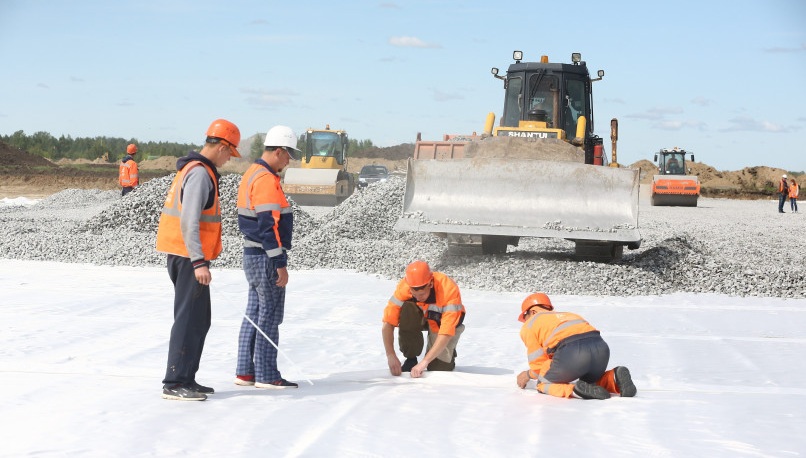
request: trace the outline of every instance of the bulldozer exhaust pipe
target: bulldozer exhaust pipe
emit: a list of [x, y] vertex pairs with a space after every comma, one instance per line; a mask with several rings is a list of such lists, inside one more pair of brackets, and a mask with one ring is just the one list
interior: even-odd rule
[[612, 118], [611, 121], [611, 125], [612, 159], [609, 167], [618, 167], [620, 166], [617, 161], [617, 151], [618, 129], [618, 122], [616, 118]]

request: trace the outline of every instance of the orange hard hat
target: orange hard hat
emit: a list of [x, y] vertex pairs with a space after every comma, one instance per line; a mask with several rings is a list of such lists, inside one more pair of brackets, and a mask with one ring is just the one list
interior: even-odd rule
[[406, 267], [405, 278], [409, 286], [414, 287], [419, 287], [425, 285], [431, 281], [433, 277], [433, 275], [429, 266], [425, 261], [418, 260], [411, 263]]
[[136, 145], [134, 144], [129, 144], [126, 149], [128, 154], [133, 154], [137, 153], [138, 149]]
[[240, 142], [240, 131], [236, 125], [224, 119], [217, 119], [211, 123], [206, 133], [207, 138], [211, 138], [222, 139], [229, 143], [232, 147], [231, 152], [232, 156], [237, 157], [241, 157], [237, 149]]
[[518, 321], [522, 322], [526, 321], [525, 317], [524, 315], [526, 311], [535, 306], [538, 306], [544, 309], [549, 311], [553, 310], [553, 306], [549, 298], [545, 293], [541, 292], [533, 293], [526, 297], [522, 303], [521, 312], [518, 317]]

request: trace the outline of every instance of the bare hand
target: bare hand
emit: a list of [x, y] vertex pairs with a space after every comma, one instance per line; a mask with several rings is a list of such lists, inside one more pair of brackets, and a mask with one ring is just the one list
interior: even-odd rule
[[288, 283], [289, 278], [287, 270], [288, 269], [284, 267], [282, 268], [278, 268], [277, 270], [278, 278], [276, 284], [279, 287], [285, 287]]
[[529, 381], [530, 379], [528, 372], [529, 371], [523, 371], [517, 375], [517, 384], [519, 388], [524, 389]]
[[399, 376], [402, 374], [402, 370], [401, 363], [399, 359], [396, 355], [387, 355], [387, 359], [390, 372], [393, 376]]
[[413, 378], [417, 378], [421, 377], [427, 368], [428, 364], [424, 360], [416, 365], [411, 369], [411, 377]]
[[198, 283], [205, 286], [210, 284], [211, 280], [211, 274], [207, 266], [203, 266], [198, 268], [194, 270], [195, 277]]

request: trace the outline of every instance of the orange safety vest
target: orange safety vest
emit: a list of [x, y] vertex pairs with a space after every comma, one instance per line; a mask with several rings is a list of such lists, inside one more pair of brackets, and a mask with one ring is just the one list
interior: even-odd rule
[[123, 187], [135, 187], [139, 185], [139, 176], [137, 163], [133, 160], [120, 163], [119, 172], [119, 184]]
[[779, 190], [778, 192], [782, 194], [788, 194], [788, 187], [787, 183], [785, 179], [781, 179], [779, 182]]
[[572, 336], [598, 330], [578, 315], [570, 312], [542, 311], [533, 316], [522, 325], [520, 336], [527, 349], [527, 356], [530, 368], [530, 377], [537, 378], [548, 370], [553, 353], [557, 346], [562, 340]]
[[798, 184], [794, 184], [789, 186], [789, 197], [792, 198], [798, 198], [799, 190], [799, 186]]
[[[237, 209], [239, 217], [239, 226], [244, 235], [244, 247], [266, 248], [268, 257], [274, 257], [282, 254], [289, 247], [284, 246], [281, 234], [281, 216], [287, 214], [293, 214], [293, 209], [288, 202], [280, 184], [280, 177], [272, 173], [259, 163], [253, 163], [243, 175], [239, 186], [237, 198]], [[264, 247], [261, 235], [265, 233], [265, 229], [261, 227], [258, 218], [259, 214], [264, 214], [269, 211], [274, 223], [271, 229], [273, 233], [273, 240], [268, 242], [269, 248]]]
[[[463, 320], [465, 312], [459, 289], [455, 282], [445, 274], [438, 272], [433, 272], [433, 292], [435, 299], [434, 303], [415, 302], [423, 311], [428, 321], [430, 331], [442, 335], [455, 336], [455, 329]], [[389, 300], [384, 310], [383, 321], [395, 327], [399, 326], [400, 312], [403, 302], [414, 301], [409, 285], [403, 277], [398, 284], [395, 291]]]
[[182, 210], [181, 191], [185, 177], [192, 168], [200, 165], [205, 168], [214, 185], [214, 202], [211, 207], [203, 210], [200, 217], [199, 225], [200, 239], [205, 260], [209, 261], [217, 258], [222, 250], [222, 235], [220, 204], [218, 193], [218, 184], [213, 171], [201, 161], [191, 161], [177, 173], [168, 192], [160, 218], [157, 235], [156, 248], [158, 252], [177, 255], [184, 257], [189, 257], [188, 251], [184, 241], [180, 226], [180, 218]]

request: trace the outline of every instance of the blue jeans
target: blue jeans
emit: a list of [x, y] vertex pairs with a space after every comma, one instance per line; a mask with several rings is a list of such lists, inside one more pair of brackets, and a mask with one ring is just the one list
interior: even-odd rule
[[787, 196], [783, 195], [784, 194], [779, 194], [779, 204], [778, 208], [779, 212], [784, 212], [783, 208], [786, 201]]
[[[285, 293], [285, 287], [278, 287], [276, 283], [278, 276], [274, 263], [265, 253], [258, 255], [243, 255], [243, 267], [249, 287], [246, 315], [279, 347], [279, 325], [283, 322]], [[244, 318], [240, 330], [236, 375], [254, 375], [256, 383], [268, 383], [282, 378], [277, 366], [277, 349]]]
[[790, 200], [791, 209], [793, 212], [797, 212], [798, 211], [797, 198], [792, 197]]

